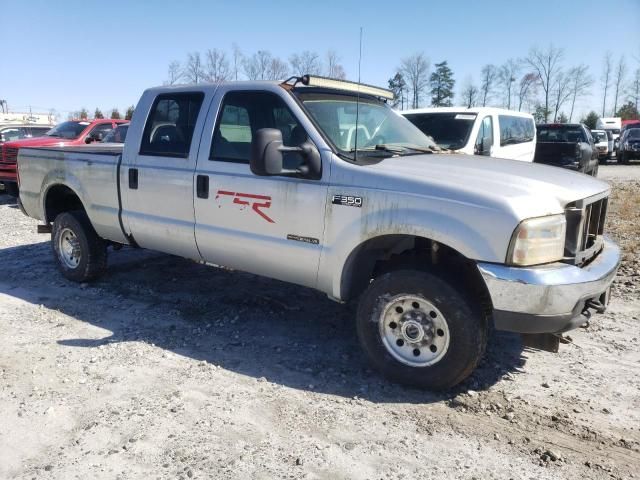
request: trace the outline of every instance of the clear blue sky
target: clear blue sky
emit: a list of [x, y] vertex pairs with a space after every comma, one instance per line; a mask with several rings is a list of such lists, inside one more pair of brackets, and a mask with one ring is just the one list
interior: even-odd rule
[[364, 28], [362, 82], [385, 85], [402, 58], [418, 51], [424, 51], [432, 63], [447, 59], [457, 79], [456, 92], [467, 75], [472, 75], [477, 83], [482, 65], [489, 63], [500, 64], [510, 57], [524, 57], [533, 45], [547, 46], [550, 42], [565, 49], [565, 66], [587, 63], [596, 81], [591, 97], [582, 102], [579, 113], [588, 108], [601, 109], [600, 78], [604, 53], [611, 49], [616, 59], [624, 53], [631, 72], [640, 66], [640, 0], [539, 0], [532, 2], [522, 0], [442, 1], [409, 0], [353, 2], [345, 0], [325, 0], [321, 2], [259, 1], [235, 0], [231, 2], [176, 0], [94, 2], [88, 1], [0, 0], [3, 16], [0, 37], [3, 52], [0, 70], [0, 98], [7, 100], [11, 109], [25, 108], [30, 105], [36, 110], [55, 108], [63, 114], [85, 107], [92, 111], [96, 106], [105, 111], [113, 107], [124, 109], [135, 102], [145, 88], [161, 84], [165, 80], [168, 63], [174, 60], [184, 61], [187, 52], [215, 48], [230, 50], [234, 41], [247, 54], [263, 48], [284, 59], [294, 52], [304, 50], [323, 52], [330, 48], [338, 50], [349, 78], [356, 79], [359, 26]]

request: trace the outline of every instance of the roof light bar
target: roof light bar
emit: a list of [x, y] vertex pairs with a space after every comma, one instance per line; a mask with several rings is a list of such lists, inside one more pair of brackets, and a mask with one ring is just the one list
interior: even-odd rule
[[392, 91], [370, 85], [318, 76], [304, 75], [300, 80], [303, 85], [315, 87], [320, 87], [343, 90], [354, 92], [359, 92], [363, 94], [367, 94], [391, 100], [395, 97]]

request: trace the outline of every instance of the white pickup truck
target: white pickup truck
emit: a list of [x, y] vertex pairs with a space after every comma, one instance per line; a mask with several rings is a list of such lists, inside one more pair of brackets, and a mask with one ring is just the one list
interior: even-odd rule
[[371, 362], [393, 381], [439, 390], [460, 383], [474, 370], [484, 352], [491, 324], [498, 329], [523, 333], [528, 345], [557, 350], [559, 333], [585, 324], [592, 310], [603, 312], [620, 259], [619, 248], [603, 236], [609, 189], [607, 183], [562, 169], [509, 160], [442, 153], [428, 137], [385, 104], [390, 92], [377, 87], [306, 76], [282, 82], [243, 82], [156, 88], [145, 91], [136, 108], [124, 146], [111, 149], [84, 147], [19, 149], [20, 204], [27, 215], [41, 220], [40, 232], [51, 232], [53, 252], [63, 276], [81, 282], [98, 278], [106, 269], [108, 248], [125, 245], [147, 248], [316, 288], [338, 301], [359, 300], [356, 320], [359, 339]]

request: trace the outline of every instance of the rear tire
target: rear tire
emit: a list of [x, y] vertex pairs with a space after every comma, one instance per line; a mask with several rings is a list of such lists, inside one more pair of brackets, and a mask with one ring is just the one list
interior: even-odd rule
[[488, 322], [479, 305], [474, 305], [470, 296], [459, 291], [446, 281], [432, 273], [410, 270], [397, 270], [380, 276], [373, 281], [361, 296], [357, 313], [357, 331], [362, 346], [372, 364], [385, 376], [395, 382], [414, 387], [437, 390], [447, 389], [461, 382], [473, 372], [484, 353], [487, 341]]
[[105, 241], [98, 236], [84, 211], [64, 212], [57, 216], [53, 224], [51, 241], [53, 253], [60, 271], [68, 279], [75, 282], [85, 282], [93, 280], [102, 275], [106, 269], [107, 261], [107, 246]]

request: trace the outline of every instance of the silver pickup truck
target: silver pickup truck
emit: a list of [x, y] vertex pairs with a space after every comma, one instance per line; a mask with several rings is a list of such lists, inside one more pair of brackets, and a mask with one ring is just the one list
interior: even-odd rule
[[555, 350], [559, 334], [586, 323], [592, 310], [602, 312], [621, 257], [617, 246], [603, 236], [609, 192], [609, 185], [588, 176], [556, 168], [485, 157], [442, 153], [432, 141], [385, 103], [391, 93], [376, 87], [308, 76], [282, 82], [243, 82], [156, 88], [145, 91], [137, 105], [124, 147], [96, 149], [92, 147], [20, 149], [18, 161], [21, 206], [26, 214], [41, 221], [40, 232], [50, 232], [53, 250], [59, 269], [67, 279], [83, 282], [98, 278], [106, 269], [108, 248], [126, 245], [151, 249], [216, 265], [221, 265], [318, 289], [339, 302], [358, 300], [356, 320], [359, 339], [371, 362], [393, 381], [438, 390], [460, 383], [474, 370], [483, 354], [491, 325], [497, 329], [523, 333], [528, 345]]

